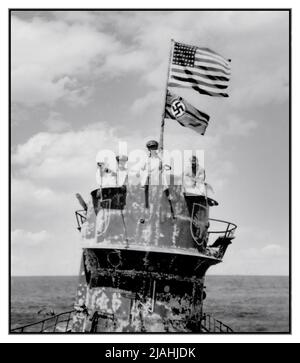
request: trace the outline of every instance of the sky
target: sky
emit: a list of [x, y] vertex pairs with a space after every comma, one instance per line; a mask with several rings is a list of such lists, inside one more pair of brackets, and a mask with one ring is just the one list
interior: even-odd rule
[[12, 275], [75, 275], [79, 272], [80, 251], [80, 237], [76, 228], [74, 212], [79, 207], [74, 194], [79, 192], [87, 199], [90, 191], [96, 187], [95, 172], [95, 157], [100, 148], [114, 149], [119, 141], [127, 141], [131, 149], [144, 148], [146, 140], [158, 138], [164, 99], [171, 38], [187, 44], [208, 47], [231, 59], [232, 74], [228, 99], [200, 95], [192, 90], [172, 89], [200, 110], [210, 115], [210, 122], [204, 137], [170, 120], [166, 120], [165, 145], [167, 149], [204, 149], [207, 181], [213, 186], [219, 205], [211, 210], [211, 217], [231, 221], [238, 225], [235, 239], [224, 258], [224, 262], [209, 269], [210, 274], [288, 275], [289, 235], [289, 21], [287, 11], [125, 11], [53, 11], [12, 12], [11, 25], [11, 174], [12, 192], [11, 199]]

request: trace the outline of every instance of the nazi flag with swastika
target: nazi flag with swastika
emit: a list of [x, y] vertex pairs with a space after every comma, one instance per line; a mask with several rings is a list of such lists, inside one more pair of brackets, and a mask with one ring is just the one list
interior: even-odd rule
[[164, 117], [166, 118], [173, 119], [179, 122], [182, 126], [190, 128], [204, 136], [210, 117], [206, 114], [198, 110], [181, 97], [180, 97], [169, 92], [169, 89], [167, 92], [167, 96], [165, 108], [165, 113]]

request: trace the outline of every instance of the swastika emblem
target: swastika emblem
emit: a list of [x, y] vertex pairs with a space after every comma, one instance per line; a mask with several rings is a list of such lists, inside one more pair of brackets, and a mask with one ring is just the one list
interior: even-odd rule
[[186, 108], [184, 103], [179, 99], [177, 99], [173, 101], [171, 105], [171, 111], [174, 117], [176, 118], [182, 116], [185, 112]]

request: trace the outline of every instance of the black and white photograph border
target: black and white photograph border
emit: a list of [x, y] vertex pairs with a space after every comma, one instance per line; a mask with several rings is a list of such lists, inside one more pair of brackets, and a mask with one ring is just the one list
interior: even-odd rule
[[[178, 9], [123, 9], [58, 9], [9, 9], [9, 62], [9, 180], [11, 193], [9, 200], [9, 315], [8, 338], [56, 339], [57, 333], [66, 340], [69, 332], [77, 339], [85, 332], [100, 333], [119, 333], [127, 340], [128, 333], [172, 335], [204, 341], [233, 340], [252, 336], [293, 337], [296, 328], [291, 323], [291, 276], [291, 47], [291, 9], [279, 7], [271, 9], [254, 8]], [[95, 334], [89, 339], [98, 341]]]

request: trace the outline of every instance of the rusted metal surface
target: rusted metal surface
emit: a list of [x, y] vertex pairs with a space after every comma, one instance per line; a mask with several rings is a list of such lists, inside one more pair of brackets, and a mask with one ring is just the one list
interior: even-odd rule
[[230, 227], [226, 223], [226, 231], [209, 247], [209, 207], [218, 204], [202, 195], [186, 195], [181, 185], [158, 185], [130, 186], [100, 188], [93, 191], [85, 213], [79, 221], [81, 232], [83, 251], [73, 325], [73, 332], [203, 332], [201, 325], [203, 317], [202, 309], [204, 276], [209, 267], [220, 262], [232, 238], [229, 234]]
[[[165, 254], [163, 256], [159, 253], [148, 254], [146, 259], [140, 251], [110, 251], [121, 255], [111, 263], [107, 258], [109, 250], [87, 249], [84, 252], [76, 303], [77, 312], [74, 316], [73, 331], [119, 332], [199, 332], [202, 313], [202, 297], [205, 271], [215, 260], [202, 259], [202, 269], [196, 269], [200, 262], [198, 257], [180, 256], [176, 263], [174, 256]], [[136, 260], [136, 269], [130, 268]], [[94, 320], [97, 314], [102, 316], [97, 318], [97, 325]], [[132, 260], [126, 258], [133, 254]]]
[[86, 216], [87, 220], [82, 226], [82, 238], [84, 243], [99, 244], [106, 242], [113, 244], [135, 244], [152, 246], [182, 248], [203, 249], [206, 243], [205, 239], [208, 225], [209, 206], [203, 196], [184, 196], [181, 186], [169, 186], [167, 193], [163, 186], [149, 186], [147, 194], [144, 187], [138, 186], [132, 186], [125, 188], [105, 188], [93, 191], [89, 202]]

